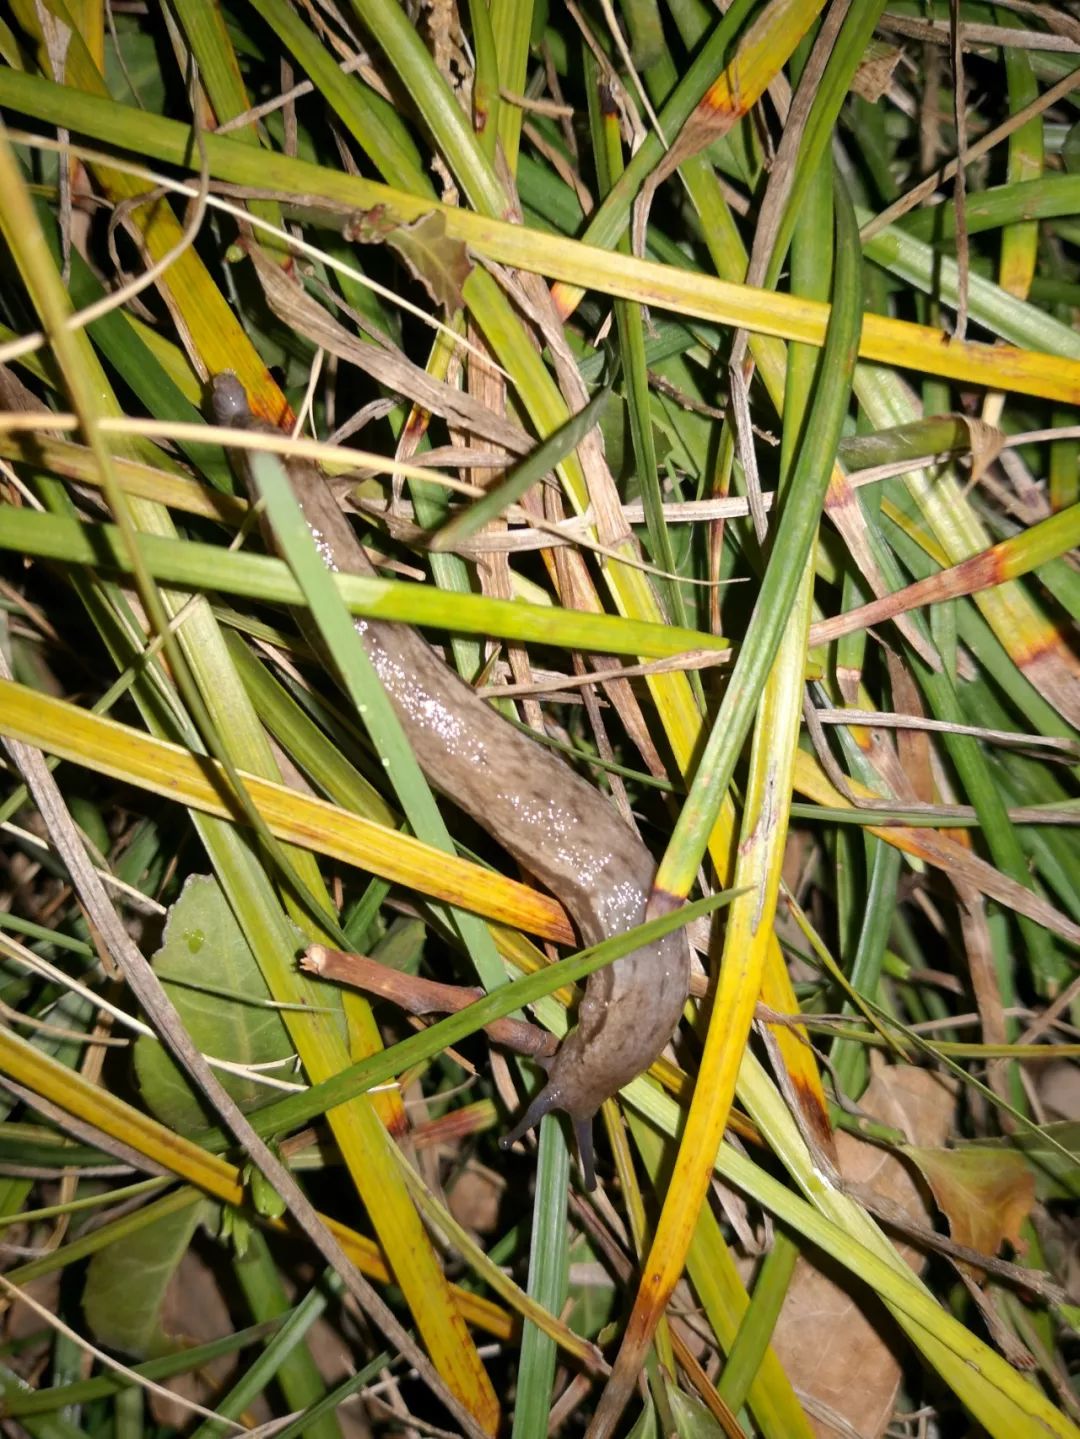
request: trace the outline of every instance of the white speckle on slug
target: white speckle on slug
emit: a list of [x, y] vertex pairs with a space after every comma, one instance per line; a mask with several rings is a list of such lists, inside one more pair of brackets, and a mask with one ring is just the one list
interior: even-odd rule
[[577, 810], [563, 805], [556, 798], [535, 793], [502, 790], [498, 796], [498, 806], [516, 815], [518, 832], [530, 832], [530, 847], [535, 856], [534, 870], [546, 878], [549, 870], [566, 878], [582, 889], [592, 889], [609, 857], [595, 845]]
[[617, 882], [601, 885], [595, 898], [595, 905], [605, 931], [609, 934], [621, 933], [641, 923], [644, 918], [644, 898], [640, 885], [628, 878]]
[[314, 542], [316, 549], [326, 568], [333, 573], [339, 572], [339, 567], [332, 544], [322, 531], [309, 524], [309, 532]]
[[460, 711], [442, 701], [436, 694], [429, 692], [412, 672], [408, 670], [376, 638], [368, 641], [368, 648], [375, 670], [395, 705], [406, 728], [416, 727], [437, 738], [446, 754], [459, 759], [472, 766], [486, 766], [489, 762], [486, 748], [478, 730], [461, 716]]

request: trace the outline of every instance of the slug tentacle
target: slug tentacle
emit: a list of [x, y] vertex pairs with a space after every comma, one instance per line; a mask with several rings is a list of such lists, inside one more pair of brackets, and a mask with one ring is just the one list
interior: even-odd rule
[[[643, 922], [656, 864], [641, 840], [603, 796], [558, 757], [510, 726], [441, 660], [422, 637], [409, 627], [359, 619], [355, 624], [428, 781], [471, 817], [563, 903], [586, 944], [594, 944]], [[681, 1015], [689, 984], [689, 948], [681, 931], [630, 953], [588, 979], [577, 1022], [550, 1063], [548, 1082], [503, 1143], [512, 1142], [552, 1109], [564, 1109], [573, 1120], [586, 1179], [594, 1183], [590, 1122], [602, 1103], [652, 1063], [669, 1041]], [[338, 572], [375, 573], [322, 475], [310, 462], [287, 461], [294, 493], [327, 564]], [[228, 373], [214, 377], [210, 399], [215, 419], [223, 425], [275, 432], [252, 415], [240, 380]], [[242, 453], [236, 462], [247, 478], [251, 472]]]
[[[500, 1149], [507, 1150], [552, 1111], [567, 1108], [564, 1098], [558, 1085], [549, 1080], [528, 1106], [517, 1124], [499, 1140]], [[584, 1186], [590, 1192], [596, 1188], [592, 1126], [594, 1112], [584, 1115], [576, 1115], [571, 1112]]]
[[574, 1121], [574, 1127], [582, 1173], [583, 1183], [586, 1190], [592, 1192], [596, 1187], [596, 1179], [594, 1157], [592, 1118]]
[[507, 1150], [530, 1130], [538, 1125], [541, 1119], [552, 1110], [562, 1108], [562, 1098], [557, 1088], [549, 1081], [530, 1102], [518, 1123], [502, 1136], [499, 1141], [500, 1148]]

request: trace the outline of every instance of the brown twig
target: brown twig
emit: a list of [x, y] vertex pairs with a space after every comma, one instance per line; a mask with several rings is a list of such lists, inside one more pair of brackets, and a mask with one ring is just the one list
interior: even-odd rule
[[[484, 991], [477, 987], [451, 985], [400, 972], [365, 956], [347, 953], [314, 943], [301, 957], [301, 967], [306, 971], [387, 999], [408, 1013], [419, 1016], [437, 1013], [459, 1013], [484, 997]], [[536, 1058], [551, 1057], [558, 1047], [558, 1038], [536, 1025], [509, 1017], [503, 1017], [483, 1026], [484, 1032], [495, 1042], [518, 1053]]]

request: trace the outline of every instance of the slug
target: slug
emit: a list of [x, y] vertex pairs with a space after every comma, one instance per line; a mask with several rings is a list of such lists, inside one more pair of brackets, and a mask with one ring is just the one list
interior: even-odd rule
[[[503, 848], [562, 902], [587, 946], [642, 923], [656, 864], [644, 844], [605, 798], [558, 757], [508, 724], [442, 661], [420, 635], [406, 626], [357, 618], [356, 627], [429, 782], [487, 831]], [[506, 1149], [551, 1110], [564, 1110], [573, 1121], [586, 1187], [595, 1188], [591, 1121], [602, 1103], [650, 1065], [669, 1042], [688, 998], [689, 950], [685, 933], [678, 931], [613, 963], [590, 976], [573, 1027], [552, 1059], [543, 1062], [548, 1081], [501, 1143]], [[320, 471], [312, 463], [288, 461], [292, 488], [325, 562], [333, 571], [374, 574], [373, 568]], [[211, 381], [211, 410], [222, 426], [277, 433], [253, 415], [238, 377], [226, 371]]]

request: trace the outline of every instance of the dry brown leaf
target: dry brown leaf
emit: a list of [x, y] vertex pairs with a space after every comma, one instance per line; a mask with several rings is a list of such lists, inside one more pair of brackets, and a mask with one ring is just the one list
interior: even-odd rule
[[1035, 1202], [1035, 1178], [1024, 1155], [997, 1148], [966, 1146], [962, 1149], [910, 1147], [905, 1151], [925, 1177], [941, 1210], [947, 1216], [953, 1241], [989, 1256], [995, 1256], [1006, 1241], [1017, 1249], [1021, 1249], [1020, 1229]]
[[[897, 733], [895, 742], [898, 762], [912, 795], [917, 802], [931, 804], [937, 799], [931, 764], [932, 744], [927, 730], [901, 728]], [[895, 711], [923, 718], [926, 712], [921, 695], [908, 667], [894, 651], [886, 650], [885, 656]]]
[[294, 280], [255, 245], [247, 248], [268, 305], [284, 325], [346, 362], [356, 366], [389, 389], [408, 398], [458, 428], [491, 441], [517, 454], [525, 453], [532, 443], [528, 435], [517, 425], [451, 385], [437, 380], [388, 343], [377, 344], [351, 333]]
[[388, 243], [396, 250], [415, 279], [424, 286], [434, 303], [452, 312], [465, 307], [462, 289], [473, 268], [465, 242], [450, 237], [447, 233], [445, 216], [439, 211], [432, 211], [408, 224], [401, 224], [390, 219], [380, 206], [355, 216], [347, 228], [346, 238], [359, 243]]
[[[219, 1338], [232, 1332], [233, 1323], [214, 1268], [209, 1265], [197, 1245], [187, 1250], [168, 1286], [161, 1314], [162, 1328], [179, 1347], [193, 1346]], [[237, 1374], [236, 1356], [223, 1356], [193, 1372], [179, 1375], [169, 1380], [167, 1387], [183, 1399], [212, 1408]], [[171, 1404], [159, 1395], [152, 1393], [147, 1398], [157, 1423], [183, 1427], [191, 1421], [191, 1410], [179, 1402]], [[259, 1422], [272, 1416], [263, 1398], [249, 1416]]]
[[[5, 1344], [11, 1346], [10, 1366], [16, 1374], [29, 1380], [47, 1359], [48, 1341], [40, 1316], [27, 1304], [15, 1302], [9, 1305], [3, 1314], [0, 1330]], [[45, 1274], [19, 1286], [29, 1297], [53, 1313], [59, 1313], [61, 1274]], [[21, 1226], [17, 1234], [10, 1229], [4, 1238], [9, 1242], [26, 1242], [28, 1236], [25, 1226]]]
[[902, 49], [874, 39], [856, 70], [851, 83], [851, 90], [869, 103], [875, 104], [887, 93], [894, 72], [904, 53]]
[[[870, 1291], [824, 1257], [817, 1264], [800, 1258], [773, 1337], [773, 1346], [797, 1392], [815, 1401], [811, 1425], [822, 1439], [853, 1431], [863, 1439], [877, 1439], [890, 1421], [901, 1376], [901, 1339], [890, 1318]], [[931, 1147], [942, 1143], [951, 1131], [955, 1105], [955, 1084], [926, 1070], [879, 1065], [859, 1104], [864, 1113]], [[840, 1171], [849, 1186], [860, 1189], [924, 1227], [929, 1219], [926, 1203], [910, 1167], [888, 1150], [843, 1132], [836, 1135]], [[923, 1254], [907, 1245], [896, 1246], [915, 1272], [922, 1268]], [[847, 1432], [826, 1418], [828, 1410], [849, 1426]]]
[[475, 1164], [470, 1164], [455, 1177], [447, 1193], [447, 1202], [450, 1213], [463, 1226], [478, 1236], [493, 1235], [498, 1232], [500, 1211], [505, 1197], [506, 1183], [504, 1178], [490, 1170]]
[[977, 418], [960, 413], [959, 417], [962, 419], [968, 431], [971, 456], [971, 484], [976, 483], [988, 467], [996, 460], [1004, 445], [1006, 437], [1002, 430]]
[[1080, 1068], [1074, 1061], [1062, 1060], [1039, 1067], [1035, 1088], [1040, 1102], [1051, 1119], [1070, 1120], [1075, 1121], [1080, 1120]]

